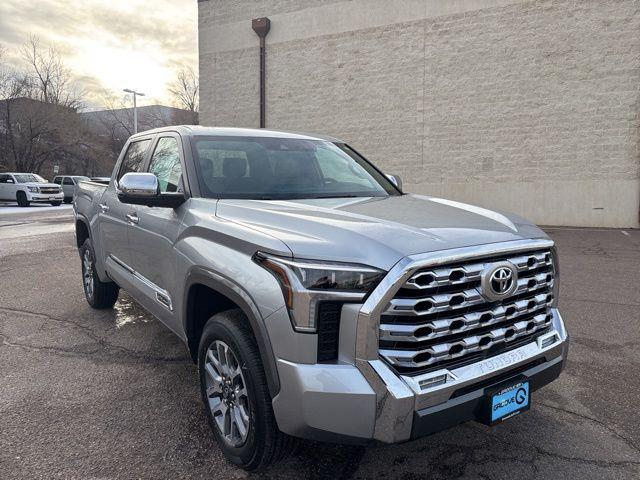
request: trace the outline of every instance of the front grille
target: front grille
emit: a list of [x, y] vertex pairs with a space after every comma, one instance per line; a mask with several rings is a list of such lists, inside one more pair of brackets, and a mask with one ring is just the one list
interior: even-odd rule
[[60, 191], [59, 187], [40, 187], [40, 193], [47, 194], [56, 194], [60, 192]]
[[[400, 288], [381, 314], [379, 337], [379, 353], [398, 373], [415, 374], [439, 368], [457, 366], [498, 354], [532, 340], [548, 330], [552, 319], [551, 309], [555, 276], [552, 253], [547, 249], [492, 256], [419, 270]], [[509, 261], [517, 271], [517, 286], [511, 295], [498, 301], [489, 300], [482, 295], [481, 278], [494, 263]]]

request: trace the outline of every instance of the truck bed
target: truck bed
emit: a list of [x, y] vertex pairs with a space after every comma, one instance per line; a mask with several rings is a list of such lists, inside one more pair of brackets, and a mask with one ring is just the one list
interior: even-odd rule
[[84, 181], [79, 183], [76, 189], [76, 193], [74, 207], [75, 212], [88, 218], [92, 218], [94, 211], [108, 186], [101, 183], [90, 181]]

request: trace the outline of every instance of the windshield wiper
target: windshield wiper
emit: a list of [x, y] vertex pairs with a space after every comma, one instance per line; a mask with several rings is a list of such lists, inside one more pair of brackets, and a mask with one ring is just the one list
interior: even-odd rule
[[310, 197], [312, 199], [318, 199], [337, 198], [356, 198], [372, 196], [373, 195], [366, 195], [344, 194], [338, 194], [336, 195], [322, 195]]

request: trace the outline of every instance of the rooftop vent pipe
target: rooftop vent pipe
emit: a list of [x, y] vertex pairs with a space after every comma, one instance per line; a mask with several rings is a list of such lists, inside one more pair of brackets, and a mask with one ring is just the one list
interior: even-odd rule
[[265, 39], [270, 30], [270, 20], [266, 17], [252, 19], [252, 28], [259, 37], [260, 41], [260, 128], [265, 128], [265, 120], [266, 98], [265, 90], [266, 68], [266, 62], [265, 57], [266, 53], [265, 48]]

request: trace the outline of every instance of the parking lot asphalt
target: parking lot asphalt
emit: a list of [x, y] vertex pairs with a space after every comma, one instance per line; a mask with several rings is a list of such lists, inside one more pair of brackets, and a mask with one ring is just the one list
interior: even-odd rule
[[113, 310], [93, 311], [85, 302], [81, 286], [80, 263], [75, 247], [71, 211], [67, 208], [44, 208], [25, 213], [0, 213], [0, 478], [102, 478], [266, 478], [279, 479], [354, 478], [443, 479], [448, 478], [523, 479], [640, 479], [640, 231], [547, 228], [559, 247], [561, 271], [561, 310], [570, 332], [572, 345], [567, 368], [557, 381], [532, 395], [532, 410], [492, 429], [472, 422], [414, 442], [394, 446], [352, 447], [305, 442], [292, 458], [263, 474], [247, 474], [226, 463], [211, 436], [200, 402], [196, 370], [180, 340], [123, 294]]

